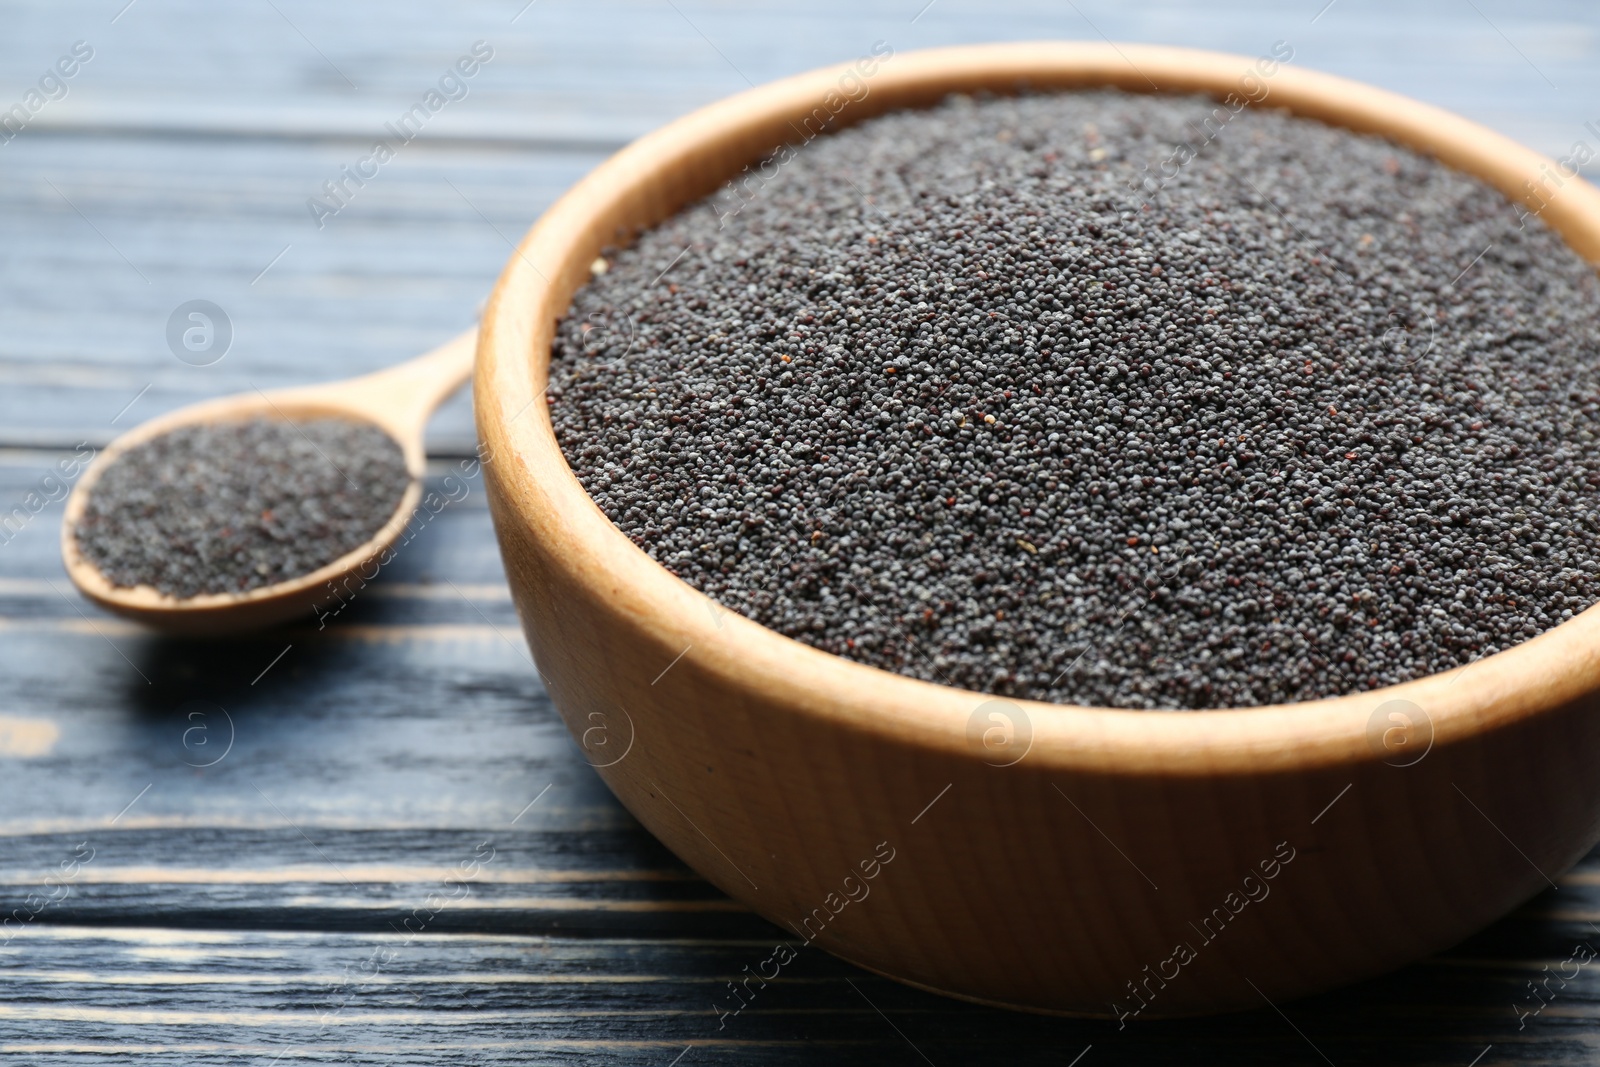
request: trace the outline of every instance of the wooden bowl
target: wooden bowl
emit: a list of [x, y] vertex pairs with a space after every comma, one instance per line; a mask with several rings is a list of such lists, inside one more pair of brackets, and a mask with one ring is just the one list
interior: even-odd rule
[[[1449, 946], [1547, 887], [1600, 836], [1600, 609], [1592, 609], [1538, 638], [1464, 668], [1378, 691], [1292, 705], [1199, 713], [1134, 711], [1001, 700], [886, 673], [814, 650], [719, 608], [651, 560], [608, 521], [563, 462], [542, 397], [553, 329], [600, 251], [667, 217], [787, 140], [852, 77], [848, 64], [786, 79], [704, 108], [636, 142], [591, 173], [543, 216], [506, 267], [484, 317], [475, 385], [489, 496], [516, 604], [541, 673], [567, 725], [612, 790], [652, 833], [719, 887], [798, 937], [863, 967], [936, 992], [1019, 1009], [1145, 1018], [1258, 1007], [1384, 971]], [[1393, 138], [1480, 177], [1535, 208], [1526, 187], [1550, 161], [1458, 116], [1366, 86], [1282, 64], [1268, 77], [1248, 58], [1158, 47], [1032, 43], [947, 49], [881, 58], [834, 122], [930, 103], [953, 91], [1103, 86], [1226, 95], [1251, 75], [1270, 90], [1265, 105]], [[1591, 262], [1600, 258], [1600, 191], [1570, 180], [1545, 205], [1540, 216]], [[748, 998], [786, 962], [785, 953], [755, 951], [740, 980]]]

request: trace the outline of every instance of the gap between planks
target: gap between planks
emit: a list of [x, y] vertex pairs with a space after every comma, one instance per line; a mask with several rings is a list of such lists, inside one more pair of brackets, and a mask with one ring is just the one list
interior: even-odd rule
[[[518, 1039], [502, 1041], [473, 1041], [460, 1043], [410, 1042], [403, 1044], [318, 1044], [314, 1051], [320, 1061], [324, 1052], [397, 1056], [420, 1052], [553, 1051], [653, 1050], [674, 1051], [684, 1047], [712, 1049], [793, 1049], [797, 1047], [881, 1047], [890, 1043], [886, 1040], [837, 1040], [808, 1036], [802, 1040], [721, 1039], [715, 1038], [640, 1040], [614, 1039]], [[260, 1056], [282, 1056], [286, 1050], [282, 1044], [212, 1043], [176, 1044], [63, 1041], [59, 1042], [20, 1042], [0, 1043], [0, 1052], [22, 1054], [150, 1055], [173, 1053], [192, 1055], [239, 1052]]]
[[[285, 629], [272, 631], [278, 637], [340, 641], [372, 644], [418, 642], [456, 643], [467, 642], [504, 644], [507, 640], [507, 629], [488, 625], [462, 624], [336, 624], [320, 631], [309, 629]], [[0, 633], [57, 634], [102, 639], [109, 636], [131, 638], [160, 636], [150, 629], [131, 622], [105, 617], [89, 619], [20, 617], [0, 616]], [[244, 634], [220, 639], [232, 643], [260, 643], [263, 639], [260, 634]]]
[[[384, 599], [410, 599], [443, 600], [461, 599], [506, 602], [510, 601], [509, 585], [502, 583], [458, 584], [443, 583], [388, 583], [374, 582], [361, 591], [363, 595]], [[57, 595], [47, 579], [17, 578], [0, 578], [0, 597], [30, 597], [49, 598]]]
[[[596, 945], [633, 948], [708, 949], [718, 950], [771, 948], [774, 938], [728, 937], [608, 936], [580, 937], [543, 933], [459, 931], [402, 934], [388, 930], [278, 930], [267, 928], [221, 929], [157, 926], [120, 926], [46, 923], [25, 925], [16, 937], [68, 941], [95, 942], [111, 941], [144, 946], [178, 947], [195, 945], [256, 946], [264, 942], [292, 946], [332, 940], [354, 944], [386, 944], [396, 940], [428, 941], [452, 947], [470, 943], [488, 946], [567, 946], [582, 949], [586, 954]], [[779, 932], [778, 943], [801, 944]], [[252, 950], [232, 948], [225, 950], [235, 955]]]
[[[372, 1025], [459, 1026], [530, 1021], [555, 1021], [585, 1018], [602, 1019], [696, 1017], [716, 1017], [716, 1009], [542, 1009], [475, 1011], [462, 1009], [434, 1012], [371, 1010], [348, 1014], [262, 1010], [209, 1011], [172, 1009], [106, 1008], [43, 1005], [0, 1004], [0, 1020], [35, 1021], [63, 1021], [123, 1025], [182, 1026], [246, 1026], [297, 1028], [341, 1026], [359, 1027]], [[869, 1015], [875, 1008], [836, 1008], [753, 1009], [765, 1015], [814, 1016]], [[946, 1009], [936, 1008], [895, 1009], [897, 1014], [936, 1014]]]
[[[231, 971], [164, 973], [136, 973], [113, 975], [87, 970], [5, 970], [7, 982], [22, 980], [79, 985], [88, 988], [100, 985], [146, 986], [238, 985], [243, 986], [334, 985], [350, 980], [346, 974], [293, 972], [248, 974]], [[442, 985], [622, 985], [645, 984], [722, 985], [729, 980], [726, 974], [687, 975], [667, 974], [525, 974], [510, 972], [448, 971], [440, 973], [362, 976], [361, 987], [393, 987]], [[784, 984], [819, 986], [845, 982], [845, 975], [810, 977], [784, 976]]]
[[[144, 885], [177, 884], [200, 885], [273, 885], [318, 883], [384, 884], [403, 885], [440, 883], [458, 872], [450, 867], [353, 864], [341, 866], [304, 865], [270, 868], [166, 868], [157, 866], [85, 867], [73, 880], [74, 885]], [[461, 884], [472, 885], [527, 884], [558, 884], [592, 882], [699, 882], [703, 880], [688, 870], [657, 869], [561, 870], [539, 869], [494, 869], [485, 867]], [[47, 869], [18, 871], [0, 870], [0, 886], [38, 886], [54, 872]]]

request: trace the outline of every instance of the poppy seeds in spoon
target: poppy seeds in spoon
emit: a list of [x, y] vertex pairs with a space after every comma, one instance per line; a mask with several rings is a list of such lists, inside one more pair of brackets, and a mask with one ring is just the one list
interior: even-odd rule
[[411, 481], [400, 445], [376, 425], [335, 418], [298, 422], [258, 419], [181, 427], [135, 446], [115, 458], [94, 483], [75, 533], [82, 555], [116, 586], [148, 585], [175, 598], [243, 592], [296, 579], [334, 561], [370, 540], [392, 517]]
[[656, 561], [726, 607], [823, 651], [917, 678], [994, 694], [1079, 704], [1182, 709], [1257, 705], [1342, 695], [1458, 667], [1551, 629], [1600, 597], [1600, 292], [1594, 271], [1551, 230], [1481, 181], [1391, 142], [1257, 107], [1227, 117], [1210, 99], [1099, 92], [951, 100], [929, 110], [893, 112], [801, 146], [643, 234], [576, 294], [553, 345], [549, 407], [565, 457], [604, 514]]

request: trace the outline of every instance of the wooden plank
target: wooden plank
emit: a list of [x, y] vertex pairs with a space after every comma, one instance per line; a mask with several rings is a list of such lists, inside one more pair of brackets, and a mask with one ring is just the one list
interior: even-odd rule
[[[85, 440], [98, 445], [150, 416], [206, 397], [363, 373], [416, 354], [467, 325], [528, 219], [600, 158], [592, 153], [521, 156], [490, 150], [414, 152], [403, 169], [372, 182], [349, 210], [318, 230], [304, 204], [350, 155], [341, 147], [167, 142], [107, 138], [71, 141], [21, 138], [6, 147], [7, 179], [0, 187], [0, 243], [38, 250], [15, 283], [0, 339], [0, 433], [6, 444], [67, 447]], [[193, 366], [174, 357], [166, 338], [167, 318], [179, 304], [198, 297], [219, 304], [232, 321], [234, 344], [214, 366]], [[436, 453], [466, 455], [473, 445], [469, 400], [464, 395], [450, 402], [435, 420], [430, 444]]]
[[1087, 1046], [1100, 1063], [1315, 1063], [1388, 1062], [1466, 1064], [1492, 1044], [1496, 1062], [1565, 1063], [1589, 1050], [1597, 1006], [1593, 979], [1565, 990], [1519, 1031], [1510, 1008], [1527, 976], [1565, 957], [1503, 961], [1491, 981], [1482, 967], [1443, 961], [1328, 996], [1236, 1016], [1117, 1029], [1113, 1022], [1014, 1015], [936, 998], [866, 975], [802, 946], [773, 983], [750, 982], [747, 1007], [734, 1015], [728, 982], [771, 957], [773, 939], [653, 940], [434, 934], [198, 931], [37, 925], [0, 947], [0, 973], [12, 994], [0, 1008], [0, 1052], [69, 1055], [137, 1048], [152, 1062], [236, 1062], [282, 1055], [280, 1062], [388, 1062], [460, 1062], [492, 1055], [499, 1061], [665, 1064], [688, 1048], [687, 1062], [862, 1063], [1068, 1063]]
[[1514, 4], [1498, 0], [1472, 8], [1441, 0], [1398, 7], [1373, 0], [1341, 0], [1321, 15], [1326, 0], [1289, 5], [1253, 0], [1205, 4], [1123, 5], [1110, 0], [1083, 0], [1069, 7], [1045, 0], [984, 4], [827, 1], [815, 4], [662, 4], [625, 0], [569, 5], [507, 0], [374, 11], [363, 4], [320, 6], [301, 0], [247, 6], [222, 18], [199, 0], [133, 6], [112, 24], [104, 3], [13, 4], [0, 57], [18, 92], [75, 39], [88, 39], [98, 51], [65, 100], [42, 111], [39, 124], [65, 128], [187, 123], [197, 129], [373, 129], [413, 101], [475, 39], [490, 41], [497, 56], [476, 80], [468, 99], [443, 111], [437, 121], [441, 132], [474, 127], [626, 139], [738, 87], [851, 57], [882, 37], [898, 50], [977, 41], [1062, 37], [1173, 43], [1256, 55], [1277, 38], [1293, 42], [1299, 62], [1379, 84], [1490, 121], [1549, 123], [1545, 151], [1567, 147], [1568, 130], [1591, 118], [1600, 85], [1592, 11], [1579, 0]]
[[[697, 105], [756, 82], [856, 54], [881, 37], [901, 49], [964, 41], [1057, 35], [1175, 41], [1255, 54], [1278, 36], [1296, 45], [1297, 61], [1373, 81], [1463, 111], [1549, 152], [1564, 151], [1584, 130], [1600, 88], [1596, 33], [1579, 5], [1558, 4], [1442, 19], [1439, 6], [1405, 14], [1346, 0], [1319, 18], [1261, 3], [1138, 11], [1098, 2], [1067, 12], [1036, 2], [993, 9], [938, 2], [914, 21], [897, 5], [830, 4], [796, 11], [772, 5], [735, 9], [663, 5], [535, 5], [512, 24], [518, 5], [476, 4], [411, 16], [383, 13], [381, 49], [362, 6], [263, 5], [219, 19], [197, 3], [133, 7], [114, 23], [94, 4], [26, 5], [0, 45], [2, 69], [41, 72], [72, 40], [93, 38], [98, 52], [32, 126], [0, 149], [0, 244], [29, 253], [0, 260], [0, 444], [60, 445], [109, 439], [118, 428], [203, 396], [375, 369], [444, 338], [469, 319], [521, 232], [556, 195], [613, 146]], [[315, 229], [304, 202], [431, 84], [457, 53], [481, 37], [498, 49], [465, 100], [446, 109], [323, 230]], [[236, 320], [236, 348], [215, 368], [186, 367], [165, 350], [164, 321], [181, 301], [212, 298]], [[455, 454], [471, 446], [467, 405], [459, 400], [439, 416], [434, 446]]]

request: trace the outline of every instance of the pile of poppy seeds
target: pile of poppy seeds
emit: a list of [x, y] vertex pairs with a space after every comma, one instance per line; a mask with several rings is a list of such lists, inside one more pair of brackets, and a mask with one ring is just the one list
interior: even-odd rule
[[241, 592], [298, 578], [336, 560], [371, 539], [394, 514], [410, 482], [401, 447], [376, 425], [329, 418], [300, 422], [260, 419], [179, 428], [130, 449], [113, 460], [94, 484], [75, 532], [81, 554], [115, 586], [149, 585], [173, 597]]
[[[583, 485], [614, 523], [664, 567], [727, 607], [816, 648], [910, 676], [996, 694], [1080, 704], [1192, 709], [1276, 703], [1348, 693], [1442, 671], [1525, 640], [1588, 608], [1600, 595], [1600, 337], [1596, 275], [1557, 236], [1485, 184], [1388, 141], [1253, 107], [1219, 125], [1212, 100], [1103, 92], [950, 100], [930, 110], [893, 113], [808, 143], [640, 236], [578, 292], [555, 341], [549, 400], [559, 442]], [[1187, 166], [1161, 168], [1180, 143], [1196, 149]]]

